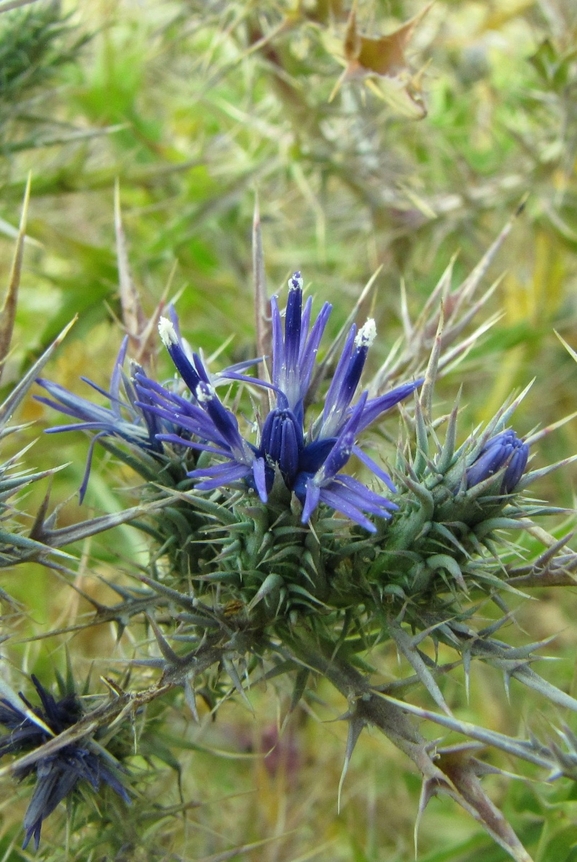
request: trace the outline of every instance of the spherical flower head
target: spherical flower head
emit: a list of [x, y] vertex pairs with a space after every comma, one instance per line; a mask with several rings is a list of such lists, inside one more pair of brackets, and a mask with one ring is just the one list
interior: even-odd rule
[[509, 494], [514, 491], [522, 476], [526, 466], [529, 454], [529, 446], [520, 439], [513, 430], [506, 430], [489, 439], [473, 463], [466, 471], [467, 489], [477, 485], [504, 469], [500, 490], [500, 494]]
[[150, 398], [157, 404], [153, 409], [162, 420], [177, 424], [189, 434], [186, 440], [174, 434], [159, 434], [159, 440], [177, 443], [210, 453], [218, 460], [189, 472], [199, 490], [212, 490], [219, 487], [237, 487], [243, 483], [257, 492], [263, 503], [267, 503], [279, 475], [287, 491], [294, 493], [303, 507], [303, 522], [307, 522], [321, 502], [370, 531], [377, 529], [367, 516], [386, 517], [395, 506], [388, 498], [374, 492], [358, 481], [341, 473], [353, 453], [394, 492], [389, 476], [356, 445], [356, 435], [387, 410], [412, 393], [422, 380], [405, 384], [390, 392], [372, 399], [364, 392], [353, 404], [369, 349], [376, 336], [375, 322], [370, 318], [358, 332], [354, 324], [349, 332], [327, 393], [322, 413], [312, 424], [305, 424], [305, 408], [320, 345], [332, 308], [325, 302], [316, 319], [312, 321], [312, 297], [303, 302], [303, 280], [299, 270], [288, 281], [289, 292], [284, 314], [279, 308], [276, 296], [271, 299], [272, 323], [272, 382], [250, 379], [254, 385], [272, 390], [276, 403], [258, 423], [259, 435], [254, 443], [242, 438], [236, 418], [220, 399], [211, 385], [199, 357], [186, 355], [176, 330], [168, 321], [160, 321], [160, 335], [192, 396], [188, 408], [168, 394], [163, 396], [158, 387], [150, 388]]

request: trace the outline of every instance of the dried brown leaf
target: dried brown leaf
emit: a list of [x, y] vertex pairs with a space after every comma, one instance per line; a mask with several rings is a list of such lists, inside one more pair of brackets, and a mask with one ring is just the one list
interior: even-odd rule
[[405, 52], [416, 28], [433, 4], [429, 4], [415, 16], [390, 34], [378, 37], [370, 37], [361, 34], [357, 28], [356, 2], [351, 9], [344, 38], [343, 49], [346, 66], [330, 97], [332, 101], [344, 80], [378, 78], [380, 86], [374, 81], [367, 81], [368, 86], [378, 97], [382, 98], [404, 114], [418, 118], [425, 116], [426, 111], [420, 96], [422, 86], [421, 81], [423, 70], [413, 75], [406, 58]]

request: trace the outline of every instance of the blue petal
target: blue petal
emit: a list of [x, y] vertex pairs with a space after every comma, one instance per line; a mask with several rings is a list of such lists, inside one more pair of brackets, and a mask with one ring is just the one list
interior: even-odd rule
[[515, 449], [504, 476], [502, 489], [503, 493], [511, 493], [519, 482], [524, 471], [527, 463], [529, 452], [529, 447], [526, 443]]
[[381, 396], [367, 401], [364, 409], [362, 418], [358, 428], [359, 432], [366, 428], [380, 415], [391, 408], [414, 392], [424, 382], [424, 378], [420, 378], [412, 383], [406, 383], [399, 386], [387, 393]]
[[327, 488], [321, 489], [320, 496], [320, 500], [327, 505], [344, 515], [370, 532], [376, 532], [376, 527], [363, 513], [360, 509], [350, 502], [346, 494], [342, 494], [342, 489], [339, 482], [335, 481]]
[[245, 479], [251, 474], [251, 468], [244, 464], [233, 463], [220, 464], [204, 469], [199, 469], [192, 471], [187, 475], [192, 478], [203, 478], [195, 487], [199, 490], [212, 490], [216, 488], [229, 485], [241, 479]]
[[397, 493], [397, 489], [388, 474], [369, 456], [358, 446], [354, 444], [353, 449], [353, 454], [371, 470], [380, 480], [384, 482], [393, 493]]
[[261, 457], [255, 459], [252, 466], [252, 470], [255, 488], [261, 500], [266, 503], [268, 498], [267, 467], [265, 459]]
[[312, 481], [312, 477], [308, 477], [305, 482], [305, 496], [303, 510], [301, 519], [303, 523], [307, 523], [320, 502], [320, 488]]
[[321, 486], [329, 479], [333, 478], [345, 465], [349, 459], [353, 448], [356, 432], [361, 419], [368, 393], [364, 392], [349, 418], [343, 426], [331, 450], [328, 454], [324, 463], [316, 474], [314, 481]]

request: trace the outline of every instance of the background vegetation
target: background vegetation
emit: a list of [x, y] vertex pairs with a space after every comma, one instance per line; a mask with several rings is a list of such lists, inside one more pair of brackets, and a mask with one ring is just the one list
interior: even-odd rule
[[[8, 389], [75, 313], [80, 317], [45, 375], [84, 395], [81, 374], [106, 387], [122, 334], [114, 228], [114, 185], [117, 180], [131, 267], [146, 313], [152, 313], [168, 284], [189, 342], [236, 360], [254, 354], [251, 241], [253, 202], [258, 189], [270, 294], [298, 267], [319, 297], [334, 302], [334, 335], [366, 282], [380, 266], [373, 312], [379, 331], [376, 368], [402, 332], [402, 286], [413, 318], [454, 255], [455, 284], [469, 272], [526, 196], [524, 211], [486, 278], [500, 281], [488, 309], [501, 317], [461, 365], [443, 379], [437, 398], [451, 402], [461, 384], [470, 427], [490, 416], [509, 393], [537, 379], [515, 418], [518, 434], [555, 422], [575, 410], [576, 365], [555, 337], [555, 329], [577, 350], [577, 10], [566, 0], [437, 0], [406, 41], [404, 56], [378, 80], [350, 76], [329, 100], [344, 67], [348, 4], [339, 0], [161, 0], [94, 0], [78, 7], [40, 1], [0, 16], [0, 276], [6, 284], [26, 177], [32, 170], [32, 197], [14, 345], [1, 382]], [[345, 784], [341, 815], [335, 809], [346, 734], [339, 698], [320, 687], [316, 708], [297, 714], [274, 759], [266, 758], [284, 701], [271, 691], [254, 692], [258, 720], [241, 703], [225, 706], [217, 720], [194, 727], [184, 706], [163, 707], [163, 744], [142, 738], [140, 770], [147, 775], [143, 799], [134, 804], [128, 833], [112, 822], [79, 843], [62, 807], [44, 826], [42, 859], [143, 859], [400, 862], [413, 858], [413, 834], [420, 784], [399, 753], [375, 736], [360, 740]], [[37, 631], [68, 626], [89, 607], [51, 573], [32, 563], [3, 573], [1, 586], [30, 609], [16, 622], [20, 640], [5, 651], [18, 687], [17, 665], [48, 678], [71, 657], [77, 676], [98, 679], [112, 662], [131, 656], [131, 645], [106, 626], [38, 640]], [[568, 780], [552, 786], [498, 777], [487, 783], [535, 860], [577, 861], [576, 793]], [[82, 511], [75, 496], [84, 472], [87, 441], [69, 435], [39, 439], [27, 459], [43, 469], [69, 463], [52, 481], [52, 505], [64, 503], [58, 524], [130, 505], [130, 490], [118, 488], [118, 469], [100, 452]], [[489, 862], [507, 858], [470, 818], [446, 800], [431, 802], [418, 831], [421, 862]], [[547, 591], [520, 608], [515, 622], [531, 640], [557, 634], [547, 652], [562, 659], [541, 672], [574, 696], [575, 595]], [[460, 694], [461, 715], [506, 733], [539, 718], [532, 699], [513, 682], [510, 701], [496, 674], [482, 668], [474, 673], [469, 704]], [[143, 558], [142, 538], [128, 526], [76, 549], [82, 557], [82, 585], [94, 598], [109, 596], [96, 577]], [[394, 31], [425, 8], [421, 0], [358, 0], [358, 31], [376, 38]], [[31, 857], [19, 849], [26, 792], [19, 787], [0, 800], [0, 860]], [[577, 424], [572, 422], [541, 440], [534, 457], [538, 466], [577, 451]], [[547, 478], [535, 491], [558, 505], [572, 505], [574, 474], [567, 470]], [[29, 439], [54, 418], [31, 400], [18, 414], [21, 421], [37, 420]], [[37, 486], [21, 507], [33, 513], [47, 488]], [[181, 796], [174, 778], [178, 755]], [[398, 657], [390, 652], [391, 679]]]

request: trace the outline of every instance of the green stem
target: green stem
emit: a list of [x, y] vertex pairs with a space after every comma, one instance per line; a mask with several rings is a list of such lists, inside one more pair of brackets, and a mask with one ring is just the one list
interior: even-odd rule
[[283, 634], [283, 645], [296, 663], [307, 667], [324, 677], [346, 698], [351, 707], [351, 719], [375, 726], [398, 748], [406, 754], [416, 765], [424, 778], [447, 784], [446, 778], [441, 771], [434, 765], [428, 752], [426, 743], [402, 709], [384, 700], [372, 687], [369, 680], [349, 663], [333, 653], [332, 645], [313, 642], [311, 638], [287, 632]]

